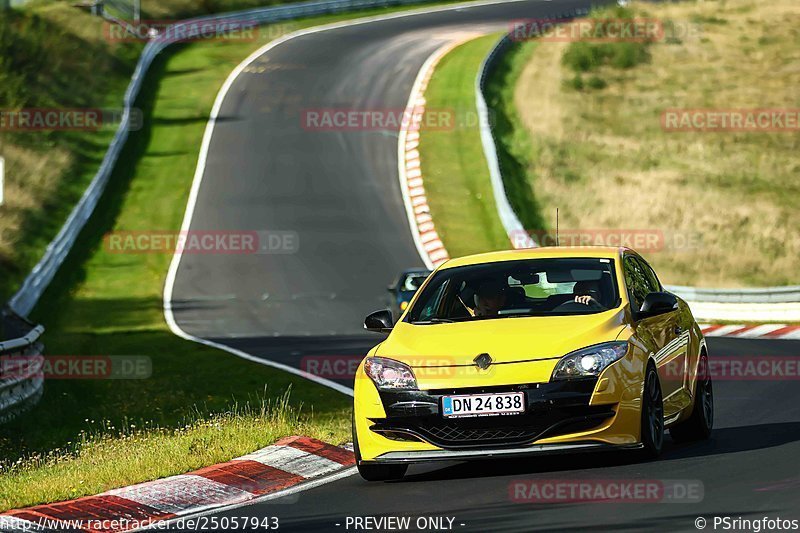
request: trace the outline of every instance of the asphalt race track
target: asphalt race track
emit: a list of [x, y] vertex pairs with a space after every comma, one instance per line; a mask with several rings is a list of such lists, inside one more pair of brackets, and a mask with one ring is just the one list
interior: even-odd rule
[[[217, 517], [278, 516], [283, 531], [346, 531], [347, 517], [381, 516], [454, 517], [454, 530], [471, 532], [592, 530], [601, 531], [696, 531], [695, 519], [702, 516], [708, 520], [707, 530], [713, 530], [713, 516], [800, 519], [797, 495], [800, 488], [800, 469], [796, 460], [800, 451], [800, 393], [796, 381], [745, 381], [717, 380], [715, 386], [716, 424], [711, 440], [700, 443], [676, 445], [667, 437], [663, 457], [657, 462], [639, 463], [627, 454], [590, 454], [528, 459], [412, 466], [402, 482], [366, 483], [357, 474], [301, 493], [218, 513]], [[557, 503], [539, 504], [511, 501], [509, 486], [518, 480], [623, 480], [678, 481], [680, 486], [692, 487], [701, 498], [685, 500], [677, 490], [672, 493], [675, 501], [636, 503]], [[712, 357], [794, 356], [800, 348], [800, 342], [772, 340], [708, 339]]]
[[[415, 75], [432, 51], [467, 31], [507, 28], [509, 20], [545, 16], [588, 5], [582, 1], [556, 2], [517, 2], [405, 17], [307, 35], [286, 42], [270, 50], [237, 78], [222, 106], [192, 222], [191, 230], [286, 231], [298, 236], [299, 248], [293, 253], [184, 255], [175, 282], [173, 306], [176, 321], [186, 332], [240, 349], [257, 356], [295, 366], [307, 354], [362, 354], [380, 338], [362, 334], [362, 316], [387, 304], [386, 286], [401, 269], [423, 265], [410, 234], [397, 178], [397, 133], [374, 131], [309, 131], [300, 123], [304, 109], [404, 109]], [[696, 531], [695, 520], [699, 515], [711, 520], [714, 515], [800, 519], [797, 495], [800, 490], [800, 391], [795, 380], [716, 381], [716, 429], [709, 442], [677, 446], [668, 439], [664, 456], [659, 462], [637, 463], [629, 455], [605, 454], [412, 467], [402, 482], [368, 484], [355, 475], [290, 496], [221, 512], [217, 516], [278, 516], [282, 531], [346, 531], [347, 517], [377, 516], [450, 517], [456, 531], [514, 531], [580, 529], [635, 531], [647, 529]], [[515, 480], [606, 479], [674, 480], [703, 489], [700, 500], [692, 503], [518, 503], [511, 500], [508, 486]], [[800, 341], [709, 338], [711, 357], [796, 356]]]
[[302, 36], [271, 49], [237, 78], [223, 103], [210, 145], [206, 167], [190, 230], [290, 232], [297, 235], [298, 249], [287, 253], [245, 254], [184, 254], [177, 273], [172, 300], [175, 319], [184, 331], [287, 364], [296, 364], [305, 354], [363, 354], [380, 338], [362, 331], [363, 316], [388, 304], [387, 286], [402, 269], [424, 266], [412, 240], [397, 176], [397, 131], [316, 131], [303, 127], [303, 111], [325, 109], [404, 109], [419, 68], [437, 48], [471, 30], [507, 30], [510, 20], [556, 14], [589, 4], [585, 1], [517, 2], [399, 18]]

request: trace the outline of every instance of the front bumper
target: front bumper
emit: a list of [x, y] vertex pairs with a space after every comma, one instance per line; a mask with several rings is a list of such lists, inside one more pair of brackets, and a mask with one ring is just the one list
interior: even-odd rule
[[614, 445], [610, 444], [586, 442], [587, 443], [547, 444], [498, 449], [450, 450], [404, 451], [388, 452], [378, 457], [373, 461], [364, 461], [368, 463], [404, 464], [420, 462], [478, 460], [546, 455], [628, 450], [635, 450], [643, 448], [642, 444]]
[[[621, 360], [607, 369], [598, 379], [570, 380], [555, 382], [512, 382], [513, 376], [493, 377], [493, 385], [479, 386], [440, 382], [443, 386], [414, 391], [379, 391], [363, 372], [363, 362], [357, 374], [354, 398], [354, 428], [361, 462], [383, 461], [424, 462], [442, 458], [473, 459], [521, 454], [590, 451], [607, 447], [588, 448], [586, 444], [628, 447], [637, 445], [640, 440], [642, 366], [636, 358]], [[443, 395], [491, 392], [525, 391], [526, 414], [459, 419], [446, 419], [441, 416], [441, 399]], [[525, 376], [528, 365], [520, 365], [516, 378]]]
[[[614, 417], [616, 413], [614, 405], [590, 405], [591, 397], [597, 383], [596, 378], [564, 381], [523, 385], [422, 391], [380, 391], [380, 398], [386, 417], [368, 419], [369, 430], [393, 441], [424, 442], [445, 450], [493, 449], [512, 448], [531, 444], [540, 439], [589, 430]], [[442, 397], [451, 394], [470, 394], [524, 391], [526, 404], [525, 414], [463, 418], [444, 418], [441, 414]]]

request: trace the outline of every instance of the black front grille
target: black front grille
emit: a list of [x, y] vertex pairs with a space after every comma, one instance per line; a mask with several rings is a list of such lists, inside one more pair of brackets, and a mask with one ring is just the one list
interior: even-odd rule
[[429, 434], [433, 440], [455, 443], [459, 442], [480, 441], [501, 441], [522, 439], [526, 437], [535, 437], [539, 432], [519, 428], [475, 429], [441, 425], [442, 426], [431, 426], [425, 427], [422, 431]]
[[[614, 415], [614, 405], [590, 406], [589, 402], [596, 383], [596, 378], [577, 380], [567, 380], [547, 383], [521, 384], [510, 386], [496, 386], [456, 389], [401, 391], [381, 391], [380, 395], [387, 418], [373, 418], [371, 430], [393, 440], [425, 441], [445, 449], [465, 449], [477, 447], [499, 448], [529, 444], [543, 438], [592, 429]], [[521, 391], [525, 394], [525, 414], [466, 418], [444, 418], [441, 413], [442, 396], [453, 394], [472, 394]]]
[[524, 415], [498, 416], [454, 419], [446, 419], [436, 416], [375, 420], [376, 424], [370, 428], [376, 432], [397, 440], [399, 436], [406, 435], [407, 440], [423, 440], [442, 448], [457, 449], [488, 446], [493, 447], [516, 446], [530, 443], [542, 438], [591, 429], [614, 415], [614, 410], [608, 406], [586, 406], [577, 408], [531, 412]]

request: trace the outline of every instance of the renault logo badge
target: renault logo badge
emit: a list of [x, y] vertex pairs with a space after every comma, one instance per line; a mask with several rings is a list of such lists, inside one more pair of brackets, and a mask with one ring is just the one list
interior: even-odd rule
[[491, 356], [487, 353], [482, 353], [477, 356], [473, 361], [476, 365], [476, 366], [482, 370], [488, 369], [492, 362]]

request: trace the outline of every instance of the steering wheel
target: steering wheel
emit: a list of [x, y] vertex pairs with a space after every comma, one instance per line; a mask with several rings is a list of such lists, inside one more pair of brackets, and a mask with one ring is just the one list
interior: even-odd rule
[[559, 305], [553, 309], [553, 312], [558, 312], [581, 311], [587, 309], [597, 310], [601, 310], [606, 309], [602, 305], [593, 298], [586, 304], [579, 303], [573, 300], [570, 300]]

